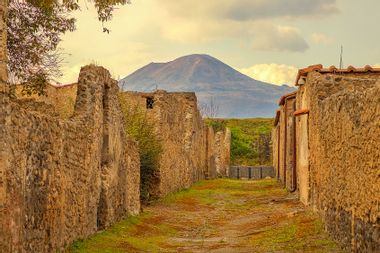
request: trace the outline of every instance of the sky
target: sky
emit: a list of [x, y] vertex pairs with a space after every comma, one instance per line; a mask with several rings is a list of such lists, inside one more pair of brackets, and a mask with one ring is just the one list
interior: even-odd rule
[[367, 65], [380, 66], [380, 0], [374, 0], [202, 0], [132, 0], [131, 4], [118, 7], [112, 20], [103, 25], [112, 31], [108, 34], [102, 32], [102, 24], [98, 22], [96, 12], [90, 2], [82, 2], [82, 9], [72, 14], [77, 20], [77, 30], [63, 35], [60, 47], [65, 52], [65, 60], [63, 64], [63, 76], [58, 79], [62, 84], [76, 82], [80, 67], [93, 62], [106, 67], [116, 79], [122, 78], [151, 62], [167, 62], [182, 56], [192, 54], [208, 54], [220, 60], [254, 79], [279, 85], [286, 83], [293, 86], [298, 69], [314, 64], [322, 64], [327, 67], [333, 65], [339, 66], [340, 48], [343, 44], [343, 63], [345, 67], [349, 65], [360, 67]]

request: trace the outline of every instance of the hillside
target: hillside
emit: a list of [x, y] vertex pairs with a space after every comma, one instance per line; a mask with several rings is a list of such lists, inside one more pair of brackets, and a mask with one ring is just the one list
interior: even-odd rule
[[273, 119], [261, 118], [257, 118], [253, 119], [208, 119], [207, 123], [217, 130], [221, 128], [227, 127], [231, 129], [231, 165], [245, 165], [249, 166], [262, 165], [271, 165], [272, 154], [271, 149], [271, 132], [273, 125]]
[[201, 104], [210, 104], [211, 100], [218, 105], [219, 109], [218, 117], [227, 118], [273, 117], [273, 113], [277, 107], [277, 100], [284, 94], [295, 90], [287, 85], [279, 86], [255, 80], [237, 71], [228, 65], [209, 55], [188, 55], [167, 63], [151, 63], [129, 75], [120, 81], [120, 85], [124, 90], [145, 91], [151, 91], [157, 88], [169, 91], [195, 91]]

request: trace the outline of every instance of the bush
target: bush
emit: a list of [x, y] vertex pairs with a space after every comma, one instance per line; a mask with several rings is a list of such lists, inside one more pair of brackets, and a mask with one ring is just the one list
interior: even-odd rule
[[138, 142], [140, 159], [140, 198], [143, 203], [146, 203], [155, 198], [154, 192], [159, 182], [159, 161], [162, 150], [161, 142], [155, 134], [155, 126], [153, 122], [147, 118], [147, 112], [143, 110], [137, 105], [133, 106], [127, 103], [126, 99], [120, 93], [120, 100], [125, 119], [125, 126], [126, 132]]

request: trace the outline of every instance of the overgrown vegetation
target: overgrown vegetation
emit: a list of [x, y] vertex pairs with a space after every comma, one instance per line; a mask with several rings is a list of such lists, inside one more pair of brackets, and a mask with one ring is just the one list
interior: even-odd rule
[[143, 203], [146, 203], [155, 197], [154, 191], [155, 191], [159, 181], [158, 169], [159, 163], [159, 158], [162, 151], [162, 147], [159, 139], [155, 134], [155, 126], [153, 122], [148, 119], [146, 111], [142, 110], [139, 105], [129, 105], [121, 92], [119, 96], [122, 109], [125, 119], [125, 126], [126, 132], [138, 142], [140, 159], [140, 198]]
[[248, 166], [263, 165], [271, 165], [271, 132], [273, 124], [273, 119], [256, 118], [254, 119], [207, 119], [207, 123], [214, 128], [215, 131], [219, 131], [227, 127], [231, 129], [231, 161], [232, 165], [244, 165]]

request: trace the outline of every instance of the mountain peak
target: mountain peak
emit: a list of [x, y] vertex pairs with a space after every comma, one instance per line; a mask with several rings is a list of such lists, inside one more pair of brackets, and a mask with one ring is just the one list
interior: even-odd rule
[[[255, 80], [237, 71], [231, 67], [217, 59], [207, 54], [194, 54], [183, 56], [171, 61], [164, 63], [151, 63], [143, 67], [120, 81], [121, 87], [125, 90], [147, 91], [155, 89], [156, 87], [170, 91], [192, 91], [196, 92], [198, 97], [201, 102], [208, 102], [212, 98], [224, 106], [220, 106], [221, 113], [220, 117], [266, 117], [270, 116], [277, 106], [277, 100], [286, 92], [294, 91], [294, 88], [269, 84]], [[258, 108], [262, 105], [262, 109]], [[253, 109], [254, 106], [258, 107]]]

